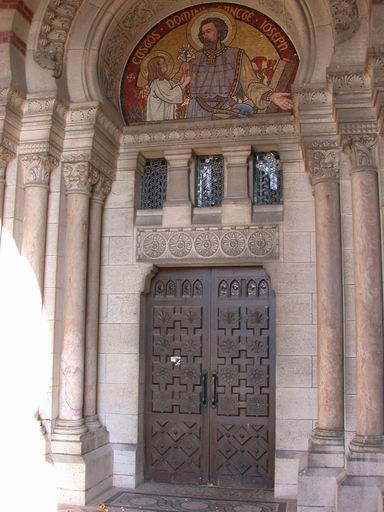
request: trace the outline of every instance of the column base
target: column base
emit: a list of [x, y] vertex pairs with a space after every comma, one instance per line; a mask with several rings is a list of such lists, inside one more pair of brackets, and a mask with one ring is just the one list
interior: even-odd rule
[[372, 435], [364, 436], [356, 433], [353, 439], [350, 444], [350, 448], [351, 452], [377, 453], [384, 453], [384, 435]]
[[85, 420], [83, 418], [78, 420], [73, 420], [57, 419], [55, 423], [54, 433], [68, 435], [72, 435], [77, 436], [85, 433], [89, 430], [85, 424]]
[[326, 468], [344, 468], [345, 464], [344, 432], [339, 430], [331, 430], [316, 428], [311, 436], [309, 446], [309, 467]]
[[178, 200], [170, 200], [163, 203], [162, 225], [165, 226], [175, 227], [182, 226], [190, 226], [192, 221], [192, 205], [190, 201]]
[[85, 424], [89, 431], [94, 431], [102, 427], [101, 426], [98, 416], [99, 415], [92, 415], [94, 416], [89, 416], [85, 418]]
[[221, 205], [222, 215], [222, 224], [234, 224], [247, 225], [251, 223], [252, 217], [252, 204], [249, 198], [229, 198], [223, 200]]
[[344, 430], [334, 430], [328, 429], [316, 428], [313, 432], [311, 436], [311, 445], [332, 446], [344, 446]]
[[65, 428], [60, 424], [59, 432], [55, 429], [51, 441], [51, 453], [50, 457], [53, 463], [57, 492], [58, 501], [62, 504], [78, 505], [84, 506], [100, 494], [112, 487], [113, 477], [113, 452], [109, 442], [109, 435], [106, 429], [100, 426], [96, 430], [74, 434], [70, 429], [65, 433]]

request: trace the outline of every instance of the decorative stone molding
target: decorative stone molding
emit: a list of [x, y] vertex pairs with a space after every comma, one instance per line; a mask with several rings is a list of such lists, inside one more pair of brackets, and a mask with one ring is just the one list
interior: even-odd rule
[[22, 155], [20, 159], [23, 169], [23, 178], [24, 188], [31, 186], [39, 186], [48, 187], [51, 172], [58, 164], [58, 160], [48, 153], [34, 153]]
[[364, 134], [345, 138], [343, 146], [344, 151], [350, 154], [352, 163], [352, 172], [357, 171], [373, 171], [377, 172], [376, 159], [376, 148], [378, 140], [378, 136], [375, 134]]
[[216, 143], [223, 141], [245, 139], [252, 139], [256, 136], [268, 138], [277, 137], [290, 137], [296, 134], [296, 130], [293, 118], [291, 115], [288, 119], [271, 120], [266, 118], [260, 119], [246, 120], [245, 122], [237, 121], [236, 124], [231, 123], [219, 124], [208, 127], [203, 122], [200, 127], [198, 122], [194, 122], [192, 129], [190, 123], [186, 124], [183, 123], [175, 124], [171, 127], [165, 126], [160, 130], [157, 126], [152, 127], [145, 127], [146, 130], [129, 127], [124, 129], [123, 144], [147, 145], [149, 146], [167, 142], [173, 144], [183, 142], [195, 142], [200, 140], [215, 139]]
[[303, 108], [323, 106], [328, 105], [332, 103], [332, 93], [330, 89], [324, 88], [315, 88], [301, 87], [294, 90], [294, 95], [297, 100], [299, 108]]
[[311, 175], [312, 185], [323, 181], [338, 181], [340, 178], [340, 150], [335, 147], [328, 147], [324, 145], [323, 148], [319, 147], [313, 147], [307, 151], [308, 155], [309, 171]]
[[96, 182], [98, 178], [98, 173], [94, 167], [87, 161], [78, 161], [73, 163], [63, 162], [63, 174], [66, 190], [66, 194], [75, 193], [90, 195], [91, 193], [92, 187]]
[[359, 27], [360, 26], [359, 13], [357, 2], [357, 0], [329, 0], [329, 2], [333, 18], [336, 34], [336, 44], [349, 40]]
[[106, 198], [109, 194], [111, 190], [112, 184], [112, 180], [104, 175], [100, 173], [97, 180], [93, 187], [92, 194], [92, 200], [103, 204]]
[[226, 262], [234, 258], [240, 258], [244, 260], [267, 259], [276, 259], [278, 255], [278, 226], [274, 225], [256, 226], [239, 227], [235, 226], [219, 227], [158, 228], [138, 228], [137, 233], [137, 261], [163, 262], [201, 262], [205, 261]]
[[[377, 121], [368, 121], [362, 122], [358, 121], [360, 122], [344, 123], [344, 121], [341, 125], [341, 133], [343, 136], [350, 135], [357, 135], [375, 133], [377, 132]], [[343, 138], [346, 139], [346, 137]]]
[[83, 0], [50, 0], [42, 22], [38, 39], [37, 48], [34, 53], [34, 59], [43, 69], [49, 69], [53, 71], [53, 76], [57, 78], [62, 75], [64, 53], [69, 31], [74, 18]]
[[333, 85], [334, 92], [339, 92], [346, 91], [351, 92], [357, 90], [363, 90], [369, 88], [371, 79], [369, 75], [366, 71], [357, 71], [355, 72], [344, 72], [330, 73], [329, 77]]

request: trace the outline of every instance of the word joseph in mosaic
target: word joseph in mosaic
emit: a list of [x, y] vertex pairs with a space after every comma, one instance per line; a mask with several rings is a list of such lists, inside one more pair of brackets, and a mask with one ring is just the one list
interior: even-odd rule
[[249, 117], [260, 113], [286, 111], [292, 109], [290, 90], [299, 62], [294, 46], [279, 26], [265, 15], [252, 9], [231, 4], [211, 3], [183, 10], [170, 16], [156, 25], [140, 42], [133, 51], [126, 66], [122, 81], [121, 92], [122, 110], [127, 124], [180, 119], [203, 118], [220, 119]]

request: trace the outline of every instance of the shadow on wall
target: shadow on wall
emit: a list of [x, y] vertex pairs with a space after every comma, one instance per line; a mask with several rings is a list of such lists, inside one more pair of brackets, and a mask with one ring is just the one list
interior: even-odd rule
[[51, 512], [57, 510], [57, 503], [53, 472], [53, 467], [46, 459], [46, 444], [38, 418], [39, 405], [45, 402], [51, 383], [52, 355], [49, 324], [46, 313], [42, 305], [41, 295], [36, 278], [28, 262], [21, 256], [13, 238], [4, 227], [2, 231], [0, 254], [0, 345], [1, 349], [0, 362], [0, 402], [2, 410], [1, 430], [2, 434], [1, 462], [2, 470], [2, 492], [1, 501], [3, 510], [12, 510], [21, 507], [31, 511]]

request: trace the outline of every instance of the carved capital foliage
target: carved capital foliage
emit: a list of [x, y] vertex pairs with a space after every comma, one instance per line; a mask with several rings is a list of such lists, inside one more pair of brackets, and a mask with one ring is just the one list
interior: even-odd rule
[[308, 157], [309, 171], [311, 175], [312, 183], [314, 184], [325, 181], [338, 181], [340, 177], [340, 148], [327, 146], [321, 147], [320, 147], [308, 149]]
[[63, 69], [63, 59], [69, 31], [74, 18], [83, 0], [50, 0], [49, 4], [45, 12], [41, 26], [36, 50], [34, 53], [34, 58], [42, 68], [48, 69], [52, 70], [55, 77], [60, 77]]
[[376, 150], [378, 139], [377, 134], [362, 134], [346, 137], [343, 142], [344, 151], [350, 155], [352, 163], [352, 171], [377, 170], [376, 163]]
[[329, 2], [333, 18], [336, 34], [336, 44], [349, 40], [359, 27], [360, 26], [359, 13], [357, 2], [357, 0], [329, 0]]
[[3, 180], [5, 175], [5, 171], [9, 162], [16, 157], [15, 153], [6, 146], [2, 144], [0, 144], [0, 180]]
[[67, 194], [72, 193], [80, 193], [90, 195], [92, 189], [92, 185], [98, 180], [98, 171], [87, 161], [78, 161], [74, 162], [63, 162], [63, 175]]
[[52, 171], [58, 164], [58, 160], [48, 153], [42, 153], [24, 154], [20, 159], [23, 169], [23, 179], [24, 187], [35, 186], [43, 186], [47, 187], [49, 184], [50, 175]]
[[92, 196], [92, 200], [103, 204], [106, 198], [109, 194], [111, 190], [112, 184], [112, 180], [108, 177], [101, 173], [99, 173], [98, 178], [96, 182], [93, 187]]

